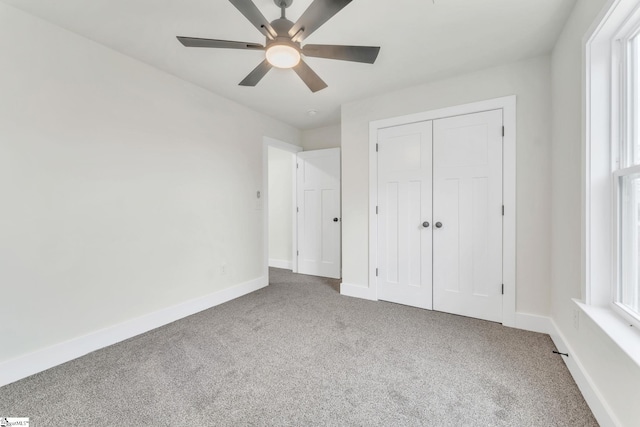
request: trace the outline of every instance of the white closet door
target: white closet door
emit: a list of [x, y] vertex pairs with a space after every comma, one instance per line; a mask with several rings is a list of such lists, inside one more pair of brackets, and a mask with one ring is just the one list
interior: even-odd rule
[[378, 276], [377, 284], [378, 299], [423, 308], [432, 308], [431, 270], [432, 256], [432, 122], [423, 122], [390, 128], [379, 131], [378, 136]]
[[341, 278], [341, 219], [340, 190], [340, 148], [309, 151], [298, 153], [297, 170], [298, 246], [298, 273], [326, 277]]
[[502, 109], [433, 121], [434, 151], [434, 220], [433, 239], [434, 244], [433, 263], [433, 306], [435, 310], [498, 322], [502, 320], [502, 127]]

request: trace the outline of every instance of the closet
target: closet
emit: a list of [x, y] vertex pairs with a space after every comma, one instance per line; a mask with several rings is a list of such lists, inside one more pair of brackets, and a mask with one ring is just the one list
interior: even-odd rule
[[503, 111], [499, 109], [378, 129], [377, 150], [377, 299], [498, 322], [502, 322], [503, 180]]

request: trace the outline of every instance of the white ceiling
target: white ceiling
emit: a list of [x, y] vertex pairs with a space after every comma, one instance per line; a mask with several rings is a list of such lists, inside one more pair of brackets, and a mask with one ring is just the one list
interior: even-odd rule
[[[176, 40], [175, 35], [264, 43], [263, 37], [227, 0], [1, 0], [7, 3], [167, 72], [301, 129], [309, 129], [340, 122], [340, 104], [373, 95], [503, 63], [543, 54], [551, 50], [575, 0], [415, 0], [355, 0], [307, 39], [307, 43], [381, 46], [381, 52], [375, 65], [311, 58], [305, 59], [330, 87], [313, 95], [292, 70], [273, 69], [254, 89], [237, 85], [264, 57], [261, 51], [185, 48]], [[267, 19], [279, 18], [279, 10], [271, 0], [254, 0]], [[287, 11], [287, 17], [294, 22], [313, 0], [296, 0]], [[312, 109], [319, 112], [311, 118], [306, 112]]]

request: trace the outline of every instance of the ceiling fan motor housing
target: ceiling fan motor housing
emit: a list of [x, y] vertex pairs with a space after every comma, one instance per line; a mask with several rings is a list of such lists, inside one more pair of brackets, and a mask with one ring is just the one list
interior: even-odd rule
[[289, 30], [293, 27], [294, 23], [285, 18], [280, 18], [271, 22], [271, 26], [275, 31], [277, 35], [274, 40], [266, 39], [266, 45], [267, 47], [271, 44], [275, 43], [280, 44], [288, 44], [300, 50], [300, 43], [296, 43], [292, 41], [292, 38], [289, 34]]
[[270, 23], [273, 28], [279, 36], [288, 36], [289, 30], [293, 27], [294, 23], [289, 20], [285, 18], [279, 18], [274, 20]]

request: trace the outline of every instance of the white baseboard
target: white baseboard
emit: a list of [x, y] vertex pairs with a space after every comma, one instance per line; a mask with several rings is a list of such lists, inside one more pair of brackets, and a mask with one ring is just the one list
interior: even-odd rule
[[91, 352], [119, 342], [167, 324], [188, 316], [258, 290], [268, 285], [268, 277], [261, 277], [256, 279], [227, 288], [202, 297], [191, 300], [114, 325], [25, 355], [0, 363], [0, 386], [8, 384], [87, 354]]
[[553, 327], [552, 322], [550, 317], [524, 313], [516, 312], [515, 315], [515, 328], [530, 331], [541, 333], [550, 334], [553, 332]]
[[368, 287], [350, 284], [344, 282], [340, 284], [340, 294], [342, 295], [364, 299], [374, 301], [378, 300], [374, 293], [374, 290]]
[[[549, 334], [553, 331], [552, 321], [549, 317], [524, 313], [516, 313], [515, 320], [515, 328], [525, 330], [542, 333]], [[359, 298], [374, 301], [379, 301], [374, 295], [373, 290], [367, 287], [345, 283], [343, 282], [340, 286], [340, 291], [341, 295]]]
[[587, 403], [599, 424], [603, 427], [617, 427], [621, 425], [593, 382], [590, 376], [586, 371], [576, 354], [568, 344], [564, 336], [553, 320], [551, 318], [552, 331], [550, 335], [558, 351], [569, 354], [569, 357], [561, 356], [570, 372]]
[[283, 269], [292, 270], [293, 265], [292, 261], [288, 260], [273, 259], [269, 259], [268, 262], [269, 267], [279, 268]]

